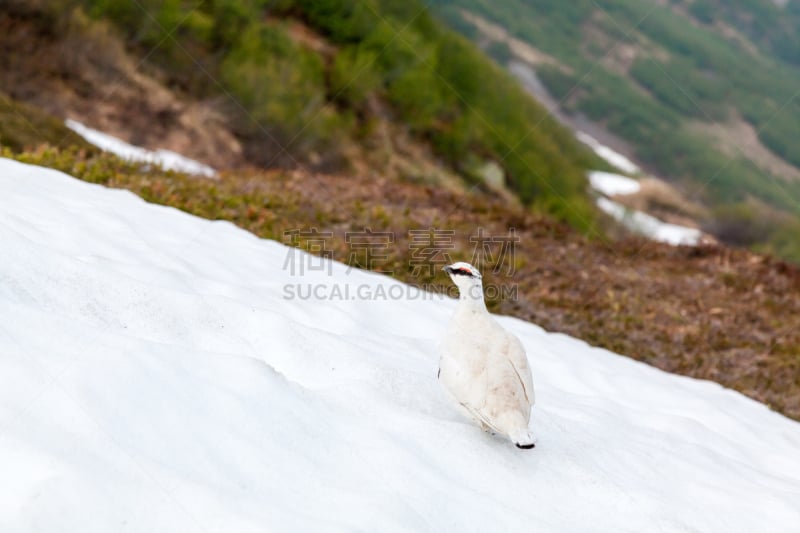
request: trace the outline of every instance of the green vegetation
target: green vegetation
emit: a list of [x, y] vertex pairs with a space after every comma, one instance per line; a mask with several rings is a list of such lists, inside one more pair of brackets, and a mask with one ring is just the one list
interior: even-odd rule
[[[469, 26], [459, 11], [464, 8], [506, 28], [511, 34], [558, 59], [564, 68], [543, 65], [536, 70], [555, 98], [563, 100], [566, 111], [585, 114], [633, 144], [638, 157], [667, 178], [682, 182], [711, 206], [735, 205], [754, 197], [763, 203], [758, 217], [774, 220], [789, 220], [768, 212], [774, 208], [800, 221], [800, 183], [771, 175], [768, 167], [747, 159], [749, 154], [725, 155], [713, 140], [690, 129], [689, 122], [716, 123], [743, 120], [754, 127], [762, 144], [787, 162], [800, 167], [800, 98], [795, 98], [800, 84], [800, 9], [791, 1], [784, 9], [767, 0], [740, 0], [726, 3], [719, 0], [672, 0], [666, 5], [636, 0], [577, 0], [572, 2], [507, 0], [499, 4], [488, 0], [438, 0], [438, 12], [458, 30]], [[785, 247], [786, 226], [772, 227], [759, 245], [800, 262], [800, 245]], [[474, 27], [464, 34], [476, 36]]]
[[710, 24], [716, 21], [724, 22], [740, 30], [764, 52], [789, 64], [800, 66], [800, 35], [797, 30], [800, 25], [800, 6], [795, 2], [785, 2], [785, 6], [781, 7], [778, 2], [766, 2], [758, 0], [695, 0], [689, 4], [689, 12], [699, 21], [704, 24]]
[[[249, 160], [263, 166], [291, 166], [299, 163], [323, 170], [342, 169], [347, 145], [363, 143], [379, 119], [404, 123], [415, 138], [431, 145], [436, 156], [469, 180], [483, 160], [494, 160], [503, 167], [510, 187], [528, 204], [588, 231], [594, 224], [596, 213], [586, 194], [585, 169], [603, 164], [522, 90], [512, 78], [463, 37], [439, 24], [417, 0], [213, 0], [191, 5], [181, 0], [122, 2], [112, 0], [58, 0], [59, 14], [76, 7], [95, 19], [111, 20], [135, 55], [148, 57], [146, 68], [158, 70], [174, 88], [202, 98], [224, 97], [237, 136], [244, 140]], [[498, 48], [494, 54], [508, 53]]]

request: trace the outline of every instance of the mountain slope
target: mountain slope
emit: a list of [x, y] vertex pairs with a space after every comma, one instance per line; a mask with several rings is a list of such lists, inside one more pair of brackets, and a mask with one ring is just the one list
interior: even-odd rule
[[[439, 0], [438, 12], [464, 33], [493, 50], [504, 51], [493, 55], [505, 63], [512, 55], [531, 64], [563, 111], [579, 121], [588, 119], [628, 142], [646, 170], [683, 185], [692, 200], [700, 200], [717, 209], [707, 227], [730, 244], [755, 246], [800, 261], [800, 252], [793, 237], [800, 229], [800, 154], [794, 141], [800, 133], [800, 104], [796, 98], [800, 77], [797, 61], [797, 9], [794, 2], [780, 8], [769, 0], [722, 2], [711, 0], [644, 2], [636, 0], [585, 0], [570, 2], [508, 0], [499, 4], [482, 0]], [[511, 47], [475, 22], [483, 20], [500, 26], [536, 53], [519, 54], [519, 43]]]
[[[487, 531], [573, 530], [628, 531], [793, 531], [800, 518], [799, 425], [738, 394], [714, 384], [671, 375], [515, 319], [499, 319], [521, 338], [529, 354], [538, 394], [531, 425], [539, 439], [537, 449], [524, 453], [466, 423], [446, 401], [436, 382], [436, 344], [454, 306], [451, 300], [365, 298], [364, 294], [407, 294], [408, 286], [332, 262], [299, 278], [286, 268], [287, 257], [302, 261], [306, 256], [223, 223], [207, 221], [147, 203], [130, 194], [80, 182], [57, 172], [0, 159], [1, 204], [0, 295], [0, 468], [0, 526], [5, 530], [174, 531], [353, 530]], [[356, 299], [287, 299], [287, 286], [298, 284], [349, 289]]]
[[373, 173], [400, 173], [415, 178], [436, 179], [456, 173], [467, 186], [482, 185], [484, 167], [490, 162], [501, 168], [505, 184], [526, 203], [588, 232], [598, 216], [586, 193], [585, 171], [602, 163], [476, 47], [432, 18], [422, 3], [381, 0], [251, 2], [230, 0], [188, 4], [179, 0], [129, 2], [78, 0], [22, 2], [14, 0], [0, 19], [0, 89], [14, 98], [149, 149], [167, 148], [220, 169], [254, 165], [264, 168], [307, 168], [326, 172], [350, 169]]
[[[485, 280], [503, 289], [488, 296], [490, 309], [540, 324], [548, 330], [563, 332], [671, 372], [717, 381], [796, 419], [800, 419], [800, 269], [780, 260], [722, 246], [676, 247], [638, 239], [624, 239], [614, 242], [586, 238], [563, 224], [535, 214], [505, 197], [460, 187], [446, 187], [390, 176], [350, 174], [331, 175], [298, 171], [251, 171], [223, 172], [218, 180], [200, 179], [139, 164], [127, 164], [111, 156], [42, 149], [32, 153], [9, 154], [21, 161], [59, 169], [86, 181], [129, 190], [151, 202], [171, 206], [208, 219], [227, 220], [263, 238], [274, 239], [320, 254], [320, 242], [307, 232], [314, 228], [326, 235], [324, 251], [353, 266], [391, 273], [397, 280], [443, 292], [451, 283], [435, 268], [446, 263], [446, 254], [484, 263]], [[395, 238], [394, 244], [379, 252], [372, 262], [348, 243], [348, 232], [364, 233], [365, 228]], [[519, 238], [511, 253], [500, 254], [499, 241], [477, 255], [476, 238], [481, 230], [488, 237], [508, 237], [512, 227]], [[452, 231], [452, 238], [420, 243], [411, 230], [428, 232], [436, 228]], [[420, 244], [437, 255], [420, 257]]]

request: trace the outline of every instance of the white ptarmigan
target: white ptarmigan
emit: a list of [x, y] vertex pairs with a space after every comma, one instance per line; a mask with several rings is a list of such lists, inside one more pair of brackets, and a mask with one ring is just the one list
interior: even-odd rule
[[485, 430], [505, 435], [519, 448], [528, 449], [534, 447], [535, 441], [528, 429], [531, 408], [534, 403], [534, 392], [531, 371], [524, 348], [518, 338], [504, 329], [491, 315], [485, 306], [482, 278], [477, 269], [468, 263], [458, 262], [444, 268], [459, 289], [459, 302], [451, 320], [440, 348], [440, 365], [438, 377], [444, 387], [461, 407]]

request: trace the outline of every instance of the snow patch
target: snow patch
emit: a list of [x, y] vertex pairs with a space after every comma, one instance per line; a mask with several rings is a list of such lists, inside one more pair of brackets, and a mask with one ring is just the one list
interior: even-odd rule
[[618, 169], [630, 174], [635, 174], [639, 172], [640, 168], [628, 158], [622, 154], [601, 143], [591, 135], [581, 131], [576, 131], [576, 138], [593, 149], [596, 154]]
[[608, 196], [636, 194], [642, 188], [637, 180], [617, 174], [601, 171], [590, 171], [588, 175], [591, 187], [596, 190]]
[[216, 177], [216, 171], [209, 166], [181, 155], [173, 151], [161, 149], [153, 151], [127, 143], [117, 138], [86, 126], [81, 123], [71, 119], [66, 119], [65, 125], [80, 135], [88, 142], [123, 159], [131, 161], [150, 163], [159, 165], [166, 170], [170, 170], [209, 177]]
[[664, 222], [650, 215], [638, 210], [628, 208], [603, 196], [597, 199], [598, 207], [633, 232], [643, 235], [653, 240], [674, 245], [682, 245], [695, 246], [700, 243], [703, 233], [698, 229]]
[[[703, 232], [698, 229], [665, 222], [644, 212], [626, 207], [603, 196], [599, 196], [596, 200], [598, 207], [631, 231], [656, 241], [674, 245], [681, 245], [696, 246], [702, 241]], [[613, 196], [634, 194], [640, 191], [641, 187], [637, 180], [617, 174], [600, 171], [589, 171], [588, 178], [592, 189], [606, 196]]]
[[404, 286], [388, 278], [335, 263], [300, 277], [285, 268], [289, 249], [224, 223], [203, 220], [170, 208], [148, 204], [130, 193], [81, 182], [55, 171], [0, 158], [0, 408], [0, 531], [133, 532], [172, 531], [605, 531], [795, 532], [800, 521], [800, 425], [737, 393], [711, 383], [672, 375], [519, 320], [499, 316], [500, 322], [519, 337], [529, 354], [537, 395], [531, 426], [538, 438], [536, 449], [524, 452], [464, 421], [437, 383], [437, 347], [455, 304], [448, 299], [374, 299], [287, 298], [284, 287], [296, 283], [369, 288], [372, 294]]

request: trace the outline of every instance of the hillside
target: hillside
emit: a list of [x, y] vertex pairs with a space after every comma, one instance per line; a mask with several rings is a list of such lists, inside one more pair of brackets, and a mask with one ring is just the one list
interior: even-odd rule
[[[299, 0], [264, 3], [227, 0], [189, 5], [178, 0], [129, 2], [93, 0], [11, 1], [0, 18], [0, 90], [13, 100], [62, 119], [74, 119], [140, 147], [170, 149], [219, 169], [252, 166], [402, 175], [441, 183], [457, 180], [469, 187], [484, 184], [486, 165], [499, 165], [504, 184], [525, 203], [587, 232], [597, 224], [597, 212], [586, 194], [585, 170], [604, 165], [520, 88], [517, 83], [466, 40], [439, 24], [416, 2], [379, 1], [309, 2]], [[68, 148], [69, 138], [56, 145]]]
[[[43, 150], [8, 156], [62, 170], [87, 181], [130, 190], [149, 201], [172, 206], [206, 218], [228, 220], [257, 235], [330, 256], [354, 266], [389, 273], [397, 279], [435, 291], [445, 291], [449, 285], [438, 270], [447, 255], [467, 260], [476, 256], [485, 263], [485, 280], [498, 288], [488, 296], [490, 309], [535, 322], [549, 330], [563, 332], [670, 371], [712, 380], [735, 389], [793, 418], [800, 419], [800, 270], [782, 261], [720, 246], [676, 247], [651, 241], [625, 239], [615, 242], [597, 238], [590, 240], [563, 224], [535, 215], [501, 197], [477, 190], [450, 189], [397, 177], [338, 175], [281, 170], [223, 172], [219, 179], [199, 179], [138, 164], [124, 164], [112, 156], [84, 156], [74, 151]], [[502, 239], [509, 238], [512, 227], [518, 240], [502, 254]], [[348, 232], [355, 232], [364, 245], [348, 243]], [[501, 242], [475, 241], [482, 229], [487, 239], [498, 238]], [[449, 235], [432, 233], [436, 229], [450, 231]], [[366, 256], [371, 241], [373, 261]], [[374, 236], [363, 237], [367, 227]]]
[[300, 279], [284, 268], [288, 256], [302, 261], [305, 255], [231, 226], [146, 203], [129, 193], [80, 182], [58, 172], [0, 159], [1, 234], [0, 363], [0, 470], [0, 527], [6, 531], [254, 531], [275, 530], [488, 531], [574, 530], [619, 531], [793, 531], [800, 518], [796, 502], [800, 484], [800, 425], [713, 383], [674, 376], [512, 318], [499, 319], [520, 338], [528, 351], [538, 393], [532, 424], [538, 438], [536, 449], [523, 452], [463, 421], [436, 384], [436, 345], [455, 303], [448, 299], [287, 299], [285, 286], [300, 283], [367, 289], [374, 295], [410, 290], [398, 282], [331, 261]]
[[[782, 260], [716, 245], [677, 248], [627, 237], [603, 218], [596, 218], [582, 166], [600, 167], [602, 162], [545, 114], [539, 127], [531, 129], [529, 113], [544, 113], [508, 76], [479, 56], [467, 42], [443, 30], [421, 10], [410, 13], [391, 3], [377, 5], [324, 4], [271, 4], [269, 9], [224, 2], [187, 11], [153, 11], [133, 12], [117, 4], [15, 3], [0, 15], [0, 43], [14, 53], [0, 54], [2, 87], [14, 97], [0, 99], [2, 142], [5, 156], [62, 170], [87, 181], [131, 190], [146, 199], [208, 218], [229, 220], [257, 235], [321, 253], [308, 231], [330, 232], [329, 252], [352, 265], [385, 272], [402, 281], [434, 290], [445, 290], [434, 268], [446, 252], [467, 260], [475, 254], [480, 230], [499, 241], [486, 242], [491, 256], [514, 229], [514, 254], [492, 262], [488, 276], [502, 291], [488, 296], [492, 310], [528, 320], [673, 372], [713, 380], [760, 401], [779, 412], [800, 420], [800, 272]], [[215, 84], [231, 56], [251, 66], [234, 69], [256, 87], [277, 87], [260, 76], [276, 76], [292, 94], [313, 78], [317, 93], [326, 95], [316, 109], [337, 124], [325, 141], [312, 126], [303, 130], [313, 136], [276, 154], [265, 140], [290, 127], [278, 90], [260, 93], [253, 105], [264, 103], [271, 119], [251, 121], [255, 108], [232, 108], [234, 85]], [[221, 170], [213, 181], [163, 170], [151, 164], [125, 163], [87, 144], [56, 117], [69, 117], [155, 151], [170, 148]], [[437, 66], [460, 67], [452, 80], [472, 83], [474, 101], [441, 98], [433, 115], [415, 115], [430, 99], [426, 91], [417, 91], [409, 101], [402, 98], [416, 85], [394, 85], [401, 73], [428, 72], [424, 87], [441, 89], [445, 74], [428, 66], [435, 56]], [[340, 89], [345, 93], [365, 75], [377, 76], [361, 102], [339, 100], [331, 90], [338, 57], [348, 54], [375, 52]], [[502, 131], [515, 138], [524, 128], [529, 134], [514, 157], [498, 157], [500, 146], [474, 106], [487, 106], [508, 119]], [[368, 229], [393, 240], [376, 265], [352, 250], [346, 234]], [[557, 179], [538, 182], [543, 188], [526, 200], [514, 170], [536, 163]], [[381, 41], [373, 32], [377, 12], [391, 25], [403, 20], [415, 31]], [[277, 49], [258, 47], [258, 62], [236, 47], [246, 45], [249, 23], [259, 39], [277, 39]], [[232, 23], [213, 9], [231, 8], [230, 16], [259, 12], [265, 16], [245, 18], [236, 34], [216, 35]], [[681, 201], [641, 180], [668, 216]], [[491, 163], [501, 163], [510, 188], [488, 184], [485, 174]], [[447, 230], [446, 250], [420, 249], [420, 242], [436, 237], [434, 230]], [[298, 74], [302, 57], [323, 70], [308, 79]], [[424, 50], [431, 52], [427, 62], [394, 63]], [[630, 196], [616, 198], [636, 209], [647, 200]], [[282, 66], [277, 74], [259, 69], [263, 61]], [[472, 136], [465, 145], [449, 143], [464, 131]], [[448, 158], [439, 143], [457, 148], [457, 157]], [[493, 79], [492, 91], [483, 90], [477, 80]], [[754, 219], [747, 228], [757, 234], [763, 221]], [[453, 64], [450, 45], [463, 52]], [[704, 211], [691, 205], [687, 218]], [[416, 35], [413, 51], [403, 44]]]
[[650, 2], [615, 0], [563, 2], [510, 0], [500, 3], [478, 0], [440, 0], [435, 3], [441, 17], [485, 47], [502, 64], [514, 58], [532, 67], [560, 108], [572, 120], [597, 124], [622, 140], [647, 170], [682, 186], [688, 196], [713, 208], [705, 228], [730, 244], [749, 246], [800, 261], [797, 236], [800, 230], [800, 157], [795, 140], [800, 134], [800, 101], [796, 98], [800, 80], [798, 33], [800, 18], [796, 2], [781, 3], [764, 0], [725, 2], [710, 0]]

